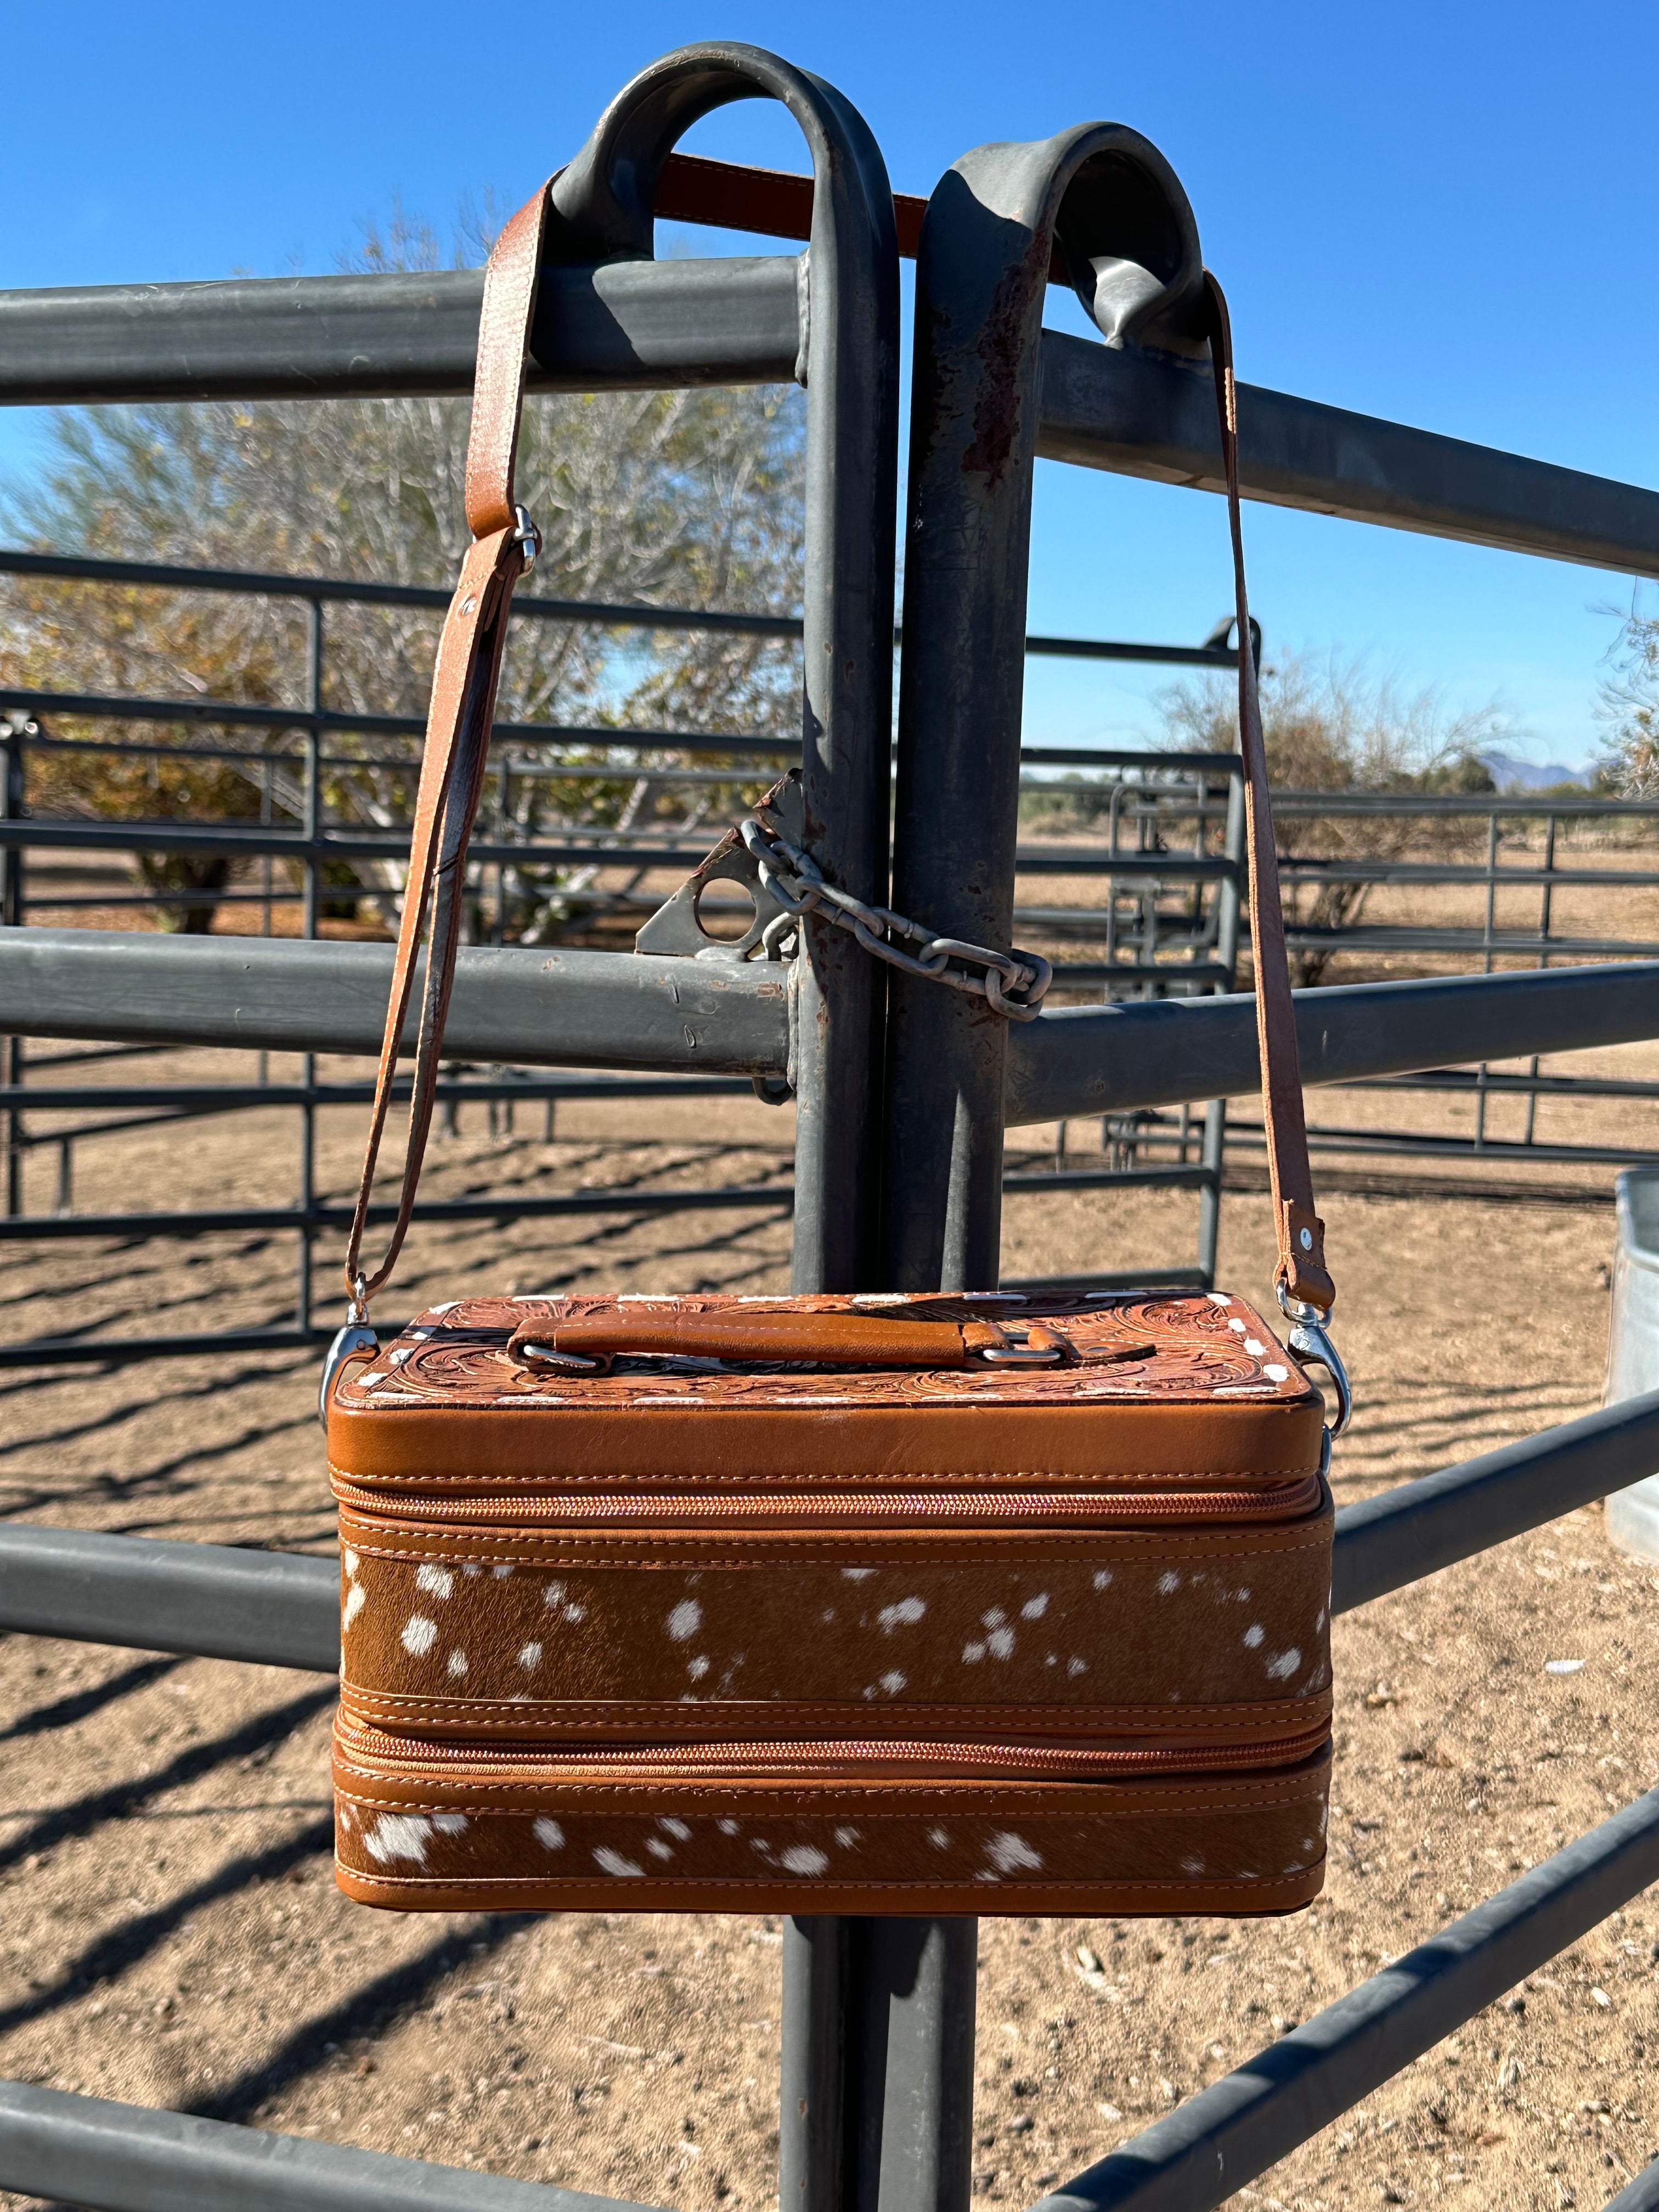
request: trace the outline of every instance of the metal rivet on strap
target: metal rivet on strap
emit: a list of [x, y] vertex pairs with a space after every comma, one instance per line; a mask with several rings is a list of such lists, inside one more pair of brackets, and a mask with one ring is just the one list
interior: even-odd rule
[[471, 595], [462, 602], [459, 611], [463, 615], [470, 615], [475, 609], [477, 604], [476, 596]]

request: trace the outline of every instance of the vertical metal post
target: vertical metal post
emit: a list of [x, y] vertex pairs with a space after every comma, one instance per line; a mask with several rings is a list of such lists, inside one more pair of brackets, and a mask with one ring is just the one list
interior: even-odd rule
[[[1089, 125], [1042, 143], [981, 148], [945, 175], [928, 204], [918, 257], [892, 904], [941, 933], [1006, 947], [1012, 933], [1039, 331], [1056, 234], [1104, 334], [1117, 343], [1156, 333], [1161, 343], [1181, 337], [1202, 278], [1196, 230], [1179, 182], [1148, 142], [1115, 125]], [[849, 1953], [860, 2050], [847, 2075], [848, 2125], [858, 2212], [964, 2212], [969, 2200], [973, 2082], [972, 2002], [977, 1923], [938, 1919], [858, 1923]], [[888, 1279], [898, 1289], [994, 1289], [999, 1275], [1006, 1024], [981, 1000], [896, 975], [889, 993], [885, 1237]]]
[[969, 2202], [978, 1923], [961, 1918], [866, 1919], [852, 1923], [853, 2006], [848, 2025], [854, 2041], [848, 2059], [848, 2123], [843, 2148], [848, 2212], [958, 2212]]
[[[1232, 869], [1218, 884], [1217, 963], [1226, 971], [1218, 990], [1229, 992], [1236, 987], [1243, 875], [1246, 868], [1244, 790], [1242, 769], [1230, 777], [1223, 848]], [[1214, 1288], [1218, 1266], [1219, 1218], [1224, 1166], [1227, 1101], [1217, 1098], [1206, 1105], [1200, 1159], [1207, 1176], [1200, 1188], [1199, 1260], [1206, 1288]]]
[[780, 2212], [960, 2212], [969, 2197], [978, 1923], [969, 1917], [791, 1920], [785, 1936]]
[[781, 2119], [779, 2183], [780, 2212], [844, 2212], [848, 2204], [844, 2149], [849, 1943], [860, 1922], [836, 1917], [800, 1917], [785, 1923], [781, 1969]]
[[[511, 790], [509, 765], [504, 757], [498, 769], [496, 802], [496, 842], [502, 845], [507, 838]], [[504, 860], [496, 863], [495, 873], [495, 908], [490, 941], [498, 947], [505, 943], [507, 906], [507, 866]]]
[[[319, 913], [319, 860], [316, 850], [321, 820], [321, 726], [313, 720], [304, 733], [304, 840], [302, 930], [307, 940], [317, 938]], [[315, 1108], [308, 1097], [300, 1110], [299, 1206], [307, 1218], [299, 1231], [296, 1270], [295, 1326], [302, 1334], [312, 1328], [313, 1235], [309, 1217], [315, 1204]], [[312, 715], [319, 714], [323, 705], [325, 632], [323, 601], [315, 598], [307, 600], [308, 656], [307, 702]], [[301, 1081], [308, 1092], [316, 1084], [316, 1057], [308, 1052], [301, 1056]]]
[[[781, 102], [799, 125], [811, 156], [813, 183], [808, 251], [801, 264], [802, 341], [798, 372], [806, 389], [802, 769], [806, 843], [828, 878], [860, 897], [886, 902], [899, 364], [897, 240], [890, 185], [878, 147], [864, 120], [832, 86], [752, 46], [714, 42], [683, 50], [647, 68], [613, 101], [586, 145], [551, 185], [555, 258], [576, 261], [653, 252], [653, 191], [663, 160], [696, 119], [734, 100], [764, 97]], [[793, 1279], [798, 1291], [880, 1287], [876, 1208], [881, 1127], [882, 972], [848, 933], [810, 919], [795, 979], [796, 1146]]]
[[[868, 125], [832, 87], [750, 46], [712, 44], [684, 50], [646, 70], [612, 104], [588, 143], [551, 186], [556, 253], [574, 259], [653, 251], [653, 186], [663, 158], [698, 118], [737, 98], [773, 97], [788, 109], [806, 140], [814, 169], [810, 240], [802, 266], [803, 338], [799, 370], [807, 393], [802, 776], [806, 844], [830, 880], [863, 898], [886, 903], [899, 364], [897, 243], [890, 184]], [[793, 983], [793, 1069], [797, 1098], [793, 1280], [797, 1291], [878, 1289], [884, 1282], [878, 1229], [884, 994], [880, 969], [846, 933], [809, 919]], [[844, 1954], [851, 1936], [817, 1923], [792, 1929], [784, 1960], [781, 2152], [793, 2212], [840, 2212], [842, 2175], [824, 2145], [840, 2140], [846, 2103], [846, 1989], [825, 1961]]]
[[[1193, 352], [1201, 268], [1195, 228], [1179, 181], [1152, 145], [1121, 126], [1095, 124], [1036, 144], [982, 147], [948, 171], [928, 203], [918, 258], [892, 903], [942, 933], [1001, 947], [1011, 942], [1032, 478], [1038, 417], [1038, 339], [1056, 237], [1103, 332], [1116, 344], [1150, 338]], [[994, 1287], [999, 1270], [1006, 1024], [981, 1000], [899, 974], [890, 981], [886, 1210], [889, 1270], [896, 1288]]]
[[[1499, 835], [1498, 817], [1495, 803], [1489, 817], [1486, 869], [1486, 894], [1483, 933], [1483, 973], [1492, 974], [1494, 965], [1495, 913]], [[1475, 1152], [1484, 1149], [1488, 1099], [1487, 1080], [1489, 1066], [1483, 1060], [1477, 1068], [1476, 1121], [1474, 1145]]]
[[[1553, 919], [1553, 899], [1558, 817], [1553, 813], [1547, 817], [1544, 863], [1545, 881], [1542, 886], [1540, 902], [1539, 968], [1547, 968]], [[1537, 1093], [1535, 1089], [1528, 1093], [1523, 1142], [1530, 1146], [1534, 1139]], [[1534, 1053], [1530, 1058], [1529, 1076], [1535, 1084], [1540, 1072], [1540, 1056]]]
[[[26, 766], [24, 749], [27, 723], [21, 714], [0, 719], [4, 757], [0, 762], [0, 818], [20, 821], [25, 814]], [[6, 1113], [5, 1206], [7, 1217], [20, 1217], [24, 1210], [25, 1123], [21, 1109], [15, 1107]], [[25, 853], [21, 846], [8, 846], [0, 860], [0, 921], [7, 927], [21, 927], [25, 922]], [[25, 1079], [25, 1041], [20, 1035], [6, 1037], [0, 1063], [7, 1085], [20, 1089]]]
[[[887, 898], [896, 504], [899, 326], [896, 245], [890, 191], [878, 152], [860, 124], [855, 160], [837, 173], [817, 166], [811, 246], [803, 659], [803, 769], [806, 842], [830, 880], [880, 904]], [[884, 1280], [878, 1239], [884, 974], [846, 932], [811, 919], [795, 985], [796, 1188], [792, 1278], [797, 1291], [880, 1287]]]
[[[273, 932], [274, 857], [267, 852], [260, 861], [262, 896], [261, 935], [268, 939]], [[263, 828], [270, 829], [274, 818], [275, 780], [273, 762], [266, 760], [261, 773], [260, 822]], [[269, 1080], [269, 1052], [262, 1048], [258, 1056], [258, 1083], [263, 1087]]]

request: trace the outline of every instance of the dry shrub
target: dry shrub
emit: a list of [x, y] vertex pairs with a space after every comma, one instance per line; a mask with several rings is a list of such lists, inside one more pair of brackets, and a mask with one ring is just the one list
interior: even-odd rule
[[[59, 412], [43, 468], [0, 496], [0, 516], [14, 541], [60, 552], [449, 587], [469, 538], [461, 493], [470, 404], [461, 399], [412, 399], [164, 405]], [[804, 536], [804, 412], [798, 392], [761, 389], [531, 398], [519, 447], [518, 491], [543, 532], [544, 551], [527, 593], [557, 598], [798, 613]], [[0, 598], [0, 681], [20, 687], [305, 706], [309, 660], [305, 609], [291, 599], [16, 578]], [[501, 720], [783, 733], [799, 727], [799, 656], [787, 640], [521, 620], [514, 626], [501, 692]], [[85, 755], [41, 755], [30, 799], [40, 809], [130, 820], [258, 815], [265, 769], [182, 757], [128, 763], [89, 748]], [[425, 610], [333, 604], [327, 606], [325, 707], [354, 714], [423, 714], [440, 617]], [[671, 802], [650, 780], [535, 783], [520, 776], [508, 787], [507, 832], [532, 836], [550, 823], [643, 824]], [[415, 771], [377, 763], [415, 747], [331, 732], [325, 807], [337, 820], [383, 828], [408, 819]], [[435, 269], [441, 258], [430, 231], [398, 218], [342, 265], [367, 270]], [[520, 869], [508, 878], [515, 932], [555, 927], [572, 872]], [[58, 716], [52, 735], [209, 743], [210, 724], [115, 725]], [[291, 732], [270, 733], [276, 814], [295, 820], [304, 800]], [[357, 863], [366, 883], [396, 893], [401, 870]], [[219, 727], [219, 742], [257, 750], [261, 734]], [[476, 228], [457, 246], [456, 264], [488, 241]], [[566, 757], [605, 764], [603, 742]]]
[[[1360, 663], [1285, 657], [1262, 672], [1261, 709], [1270, 782], [1284, 800], [1274, 817], [1281, 859], [1360, 866], [1414, 856], [1452, 858], [1478, 848], [1483, 827], [1465, 819], [1385, 812], [1343, 814], [1299, 806], [1297, 799], [1316, 793], [1425, 794], [1492, 792], [1498, 787], [1481, 754], [1504, 735], [1504, 721], [1495, 706], [1451, 716], [1431, 690], [1404, 696], [1392, 680], [1370, 678]], [[1182, 750], [1235, 750], [1237, 744], [1237, 687], [1230, 678], [1172, 686], [1160, 699], [1167, 743]], [[1285, 885], [1286, 919], [1297, 928], [1334, 932], [1358, 923], [1374, 885], [1334, 878]], [[1304, 986], [1319, 982], [1340, 945], [1329, 942], [1301, 946], [1291, 954], [1295, 980]]]

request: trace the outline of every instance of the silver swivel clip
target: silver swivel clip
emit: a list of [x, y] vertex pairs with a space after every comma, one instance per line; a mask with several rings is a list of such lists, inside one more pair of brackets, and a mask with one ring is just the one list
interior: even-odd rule
[[319, 1395], [319, 1419], [326, 1435], [330, 1404], [338, 1373], [347, 1360], [364, 1352], [373, 1354], [380, 1350], [377, 1333], [368, 1325], [365, 1278], [360, 1273], [355, 1279], [346, 1321], [333, 1339], [324, 1361]]
[[1322, 1366], [1329, 1376], [1336, 1398], [1336, 1414], [1328, 1429], [1332, 1437], [1340, 1437], [1348, 1426], [1352, 1409], [1352, 1389], [1344, 1364], [1328, 1335], [1326, 1325], [1328, 1316], [1317, 1306], [1293, 1297], [1281, 1283], [1276, 1286], [1279, 1305], [1291, 1326], [1288, 1341], [1290, 1350], [1301, 1362]]
[[514, 507], [515, 528], [513, 533], [511, 543], [522, 546], [524, 552], [521, 574], [527, 574], [532, 570], [542, 549], [542, 535], [526, 507], [520, 504]]

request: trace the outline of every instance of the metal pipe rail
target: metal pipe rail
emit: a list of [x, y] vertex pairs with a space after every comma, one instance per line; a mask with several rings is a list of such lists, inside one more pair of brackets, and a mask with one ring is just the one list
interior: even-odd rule
[[[351, 1205], [315, 1202], [305, 1206], [203, 1209], [0, 1216], [0, 1241], [31, 1243], [75, 1241], [88, 1238], [186, 1238], [237, 1231], [275, 1234], [299, 1230], [349, 1229], [354, 1214]], [[795, 1206], [796, 1191], [787, 1184], [682, 1188], [674, 1186], [590, 1187], [577, 1192], [421, 1201], [412, 1209], [414, 1220], [464, 1222], [611, 1213], [653, 1213]], [[398, 1209], [389, 1201], [372, 1204], [366, 1218], [376, 1224], [395, 1221]], [[88, 1357], [96, 1354], [97, 1340], [88, 1345]], [[1162, 1181], [1164, 1170], [1146, 1172]]]
[[[223, 854], [234, 860], [266, 856], [312, 860], [372, 858], [397, 860], [407, 857], [409, 838], [404, 830], [369, 831], [329, 829], [309, 839], [302, 833], [233, 822], [54, 819], [0, 819], [0, 848]], [[708, 833], [645, 842], [637, 833], [589, 830], [563, 838], [475, 839], [469, 855], [481, 862], [690, 868], [708, 849]], [[1019, 848], [1018, 865], [1022, 873], [1098, 874], [1176, 882], [1237, 880], [1238, 865], [1224, 855], [1116, 854], [1109, 856], [1088, 849], [1036, 845]], [[579, 769], [571, 772], [599, 781], [606, 770]], [[704, 750], [714, 750], [719, 739], [705, 742]], [[629, 776], [650, 772], [630, 768]], [[724, 780], [739, 781], [739, 770]], [[1091, 917], [1103, 924], [1103, 912]]]
[[[465, 394], [472, 390], [484, 271], [476, 270], [13, 291], [0, 295], [0, 404], [27, 405]], [[528, 388], [577, 392], [797, 381], [806, 345], [805, 265], [787, 256], [711, 259], [625, 260], [544, 269], [529, 349]]]
[[[202, 698], [182, 699], [0, 687], [0, 706], [26, 714], [47, 713], [118, 720], [337, 732], [363, 732], [374, 736], [421, 738], [426, 727], [423, 717], [413, 714], [362, 713], [308, 706], [290, 707]], [[775, 758], [793, 753], [797, 742], [785, 736], [520, 722], [501, 719], [493, 724], [494, 738], [505, 741], [586, 745], [606, 748], [697, 752], [720, 750]], [[82, 740], [88, 750], [101, 750], [94, 740]], [[250, 754], [249, 758], [280, 757]]]
[[1041, 2200], [1038, 2212], [1209, 2212], [1659, 1878], [1659, 1790], [1654, 1790], [1557, 1853], [1115, 2151]]
[[[1047, 2199], [1044, 2207], [1206, 2212], [1659, 1875], [1659, 1791], [1620, 1813]], [[234, 2202], [258, 2211], [422, 2203], [455, 2212], [601, 2207], [603, 2201], [278, 2137], [13, 2084], [0, 2085], [0, 2172], [7, 2185], [136, 2212]], [[338, 1569], [331, 1559], [14, 1523], [0, 1527], [0, 1629], [332, 1674], [338, 1668]], [[1650, 1471], [1659, 1455], [1659, 1392], [1380, 1494], [1337, 1515], [1333, 1612], [1346, 1611], [1549, 1521]], [[326, 2161], [331, 2194], [311, 2176], [310, 2153]], [[809, 1973], [794, 1981], [794, 2001], [808, 2002], [816, 1984]]]
[[648, 2208], [546, 2184], [534, 2184], [95, 2097], [72, 2094], [27, 2082], [0, 2081], [0, 2166], [7, 2188], [60, 2203], [122, 2212], [648, 2212]]
[[[29, 929], [0, 932], [0, 1032], [158, 1044], [213, 1044], [344, 1054], [376, 1053], [391, 969], [390, 946]], [[463, 947], [447, 1039], [456, 1060], [781, 1075], [787, 1058], [787, 981], [782, 967], [564, 950]], [[1304, 1077], [1310, 1087], [1445, 1067], [1446, 1064], [1612, 1045], [1659, 1036], [1659, 961], [1334, 987], [1296, 994]], [[1008, 1127], [1247, 1094], [1258, 1086], [1254, 999], [1243, 994], [1053, 1009], [1011, 1035], [1003, 1117]]]
[[1655, 2212], [1655, 2208], [1659, 2206], [1659, 2159], [1644, 2169], [1606, 2208], [1606, 2212]]
[[[448, 589], [282, 572], [237, 570], [130, 560], [51, 554], [0, 548], [0, 575], [10, 574], [60, 580], [104, 581], [131, 586], [198, 590], [239, 595], [295, 598], [318, 604], [351, 603], [425, 608], [441, 614], [451, 600]], [[800, 641], [805, 628], [802, 617], [734, 611], [671, 608], [645, 603], [563, 599], [531, 592], [514, 595], [514, 616], [590, 626], [735, 633]], [[1237, 648], [1210, 642], [1197, 647], [1032, 635], [1024, 643], [1030, 656], [1228, 669], [1237, 667]], [[1206, 759], [1226, 773], [1237, 765], [1232, 756], [1171, 756], [1172, 759]], [[1054, 757], [1107, 763], [1116, 755], [1068, 751]], [[197, 711], [199, 702], [177, 702], [180, 714]], [[0, 330], [9, 295], [0, 292]], [[4, 702], [46, 695], [6, 694]], [[902, 627], [894, 625], [893, 644], [902, 643]], [[301, 719], [315, 720], [307, 709]]]
[[[0, 295], [0, 404], [28, 404], [466, 392], [472, 382], [482, 270], [16, 292]], [[1638, 574], [1659, 575], [1659, 494], [1246, 385], [1239, 388], [1242, 489], [1252, 498]], [[629, 262], [548, 270], [531, 343], [531, 388], [576, 391], [795, 380], [802, 347], [802, 289], [793, 257]], [[1047, 331], [1041, 340], [1041, 422], [1035, 450], [1043, 458], [1221, 490], [1219, 453], [1207, 374], [1128, 344], [1115, 349]]]
[[[158, 1120], [185, 1113], [211, 1113], [251, 1108], [362, 1104], [373, 1101], [375, 1085], [367, 1080], [356, 1082], [61, 1086], [45, 1085], [0, 1085], [0, 1111], [14, 1108], [57, 1111], [83, 1109], [90, 1103], [112, 1108], [154, 1107]], [[438, 1078], [434, 1095], [439, 1103], [560, 1102], [601, 1097], [686, 1097], [744, 1095], [750, 1088], [740, 1078], [682, 1076], [632, 1077], [563, 1073], [544, 1076]], [[410, 1080], [395, 1078], [392, 1095], [394, 1104], [407, 1103]], [[1659, 1095], [1659, 1086], [1632, 1086], [1644, 1095]]]
[[[1327, 987], [1295, 994], [1304, 1084], [1316, 1087], [1459, 1063], [1565, 1052], [1659, 1036], [1659, 962]], [[1056, 1009], [1017, 1029], [1009, 1040], [1003, 1119], [1010, 1126], [1255, 1093], [1260, 1085], [1254, 998], [1242, 995]]]
[[[1241, 382], [1237, 394], [1240, 483], [1244, 496], [1264, 502], [1643, 576], [1659, 576], [1659, 493]], [[1109, 347], [1046, 329], [1041, 334], [1036, 375], [1040, 396], [1034, 453], [1042, 458], [1221, 493], [1224, 489], [1208, 357], [1182, 361], [1128, 342]]]
[[[145, 586], [342, 603], [425, 608], [441, 615], [451, 602], [450, 589], [299, 573], [238, 570], [123, 559], [52, 554], [0, 548], [0, 573], [60, 580], [104, 581], [127, 587]], [[723, 610], [666, 608], [645, 603], [568, 600], [530, 592], [514, 594], [514, 617], [596, 626], [732, 632], [799, 641], [804, 630], [801, 617]], [[0, 293], [0, 327], [3, 327], [6, 295]]]
[[[128, 1042], [223, 1045], [372, 1056], [378, 1054], [393, 956], [390, 945], [248, 939], [162, 939], [143, 933], [0, 930], [0, 1034], [98, 1037]], [[752, 1075], [782, 1073], [787, 1058], [787, 972], [780, 964], [727, 963], [557, 949], [462, 947], [457, 964], [457, 994], [446, 1035], [446, 1055], [456, 1060]]]

